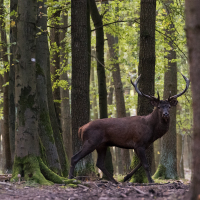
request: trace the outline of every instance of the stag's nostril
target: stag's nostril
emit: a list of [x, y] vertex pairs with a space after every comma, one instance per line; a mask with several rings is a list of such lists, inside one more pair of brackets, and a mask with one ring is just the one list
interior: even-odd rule
[[168, 117], [170, 115], [167, 113], [163, 113], [163, 114], [164, 117]]

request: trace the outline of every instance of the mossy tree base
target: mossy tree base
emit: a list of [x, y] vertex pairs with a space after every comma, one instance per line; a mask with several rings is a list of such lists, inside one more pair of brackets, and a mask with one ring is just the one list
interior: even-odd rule
[[40, 157], [38, 157], [31, 155], [27, 155], [29, 156], [23, 157], [25, 158], [15, 157], [13, 168], [13, 172], [11, 181], [13, 182], [17, 182], [19, 180], [18, 175], [19, 173], [22, 177], [22, 173], [24, 175], [24, 179], [27, 181], [34, 181], [42, 185], [51, 185], [55, 183], [59, 183], [60, 184], [64, 183], [65, 184], [69, 184], [69, 186], [74, 186], [80, 183], [79, 181], [72, 179], [70, 180], [62, 177], [56, 174], [52, 171], [45, 165]]
[[[148, 183], [148, 178], [147, 178], [145, 170], [144, 171], [143, 167], [141, 167], [135, 172], [137, 173], [134, 173], [130, 181], [130, 182], [135, 183]], [[134, 154], [133, 157], [133, 159], [132, 159], [130, 168], [131, 170], [135, 168], [139, 163], [140, 161], [138, 157]]]
[[[74, 177], [78, 177], [80, 180], [84, 180], [90, 178], [88, 177], [92, 177], [96, 176], [96, 174], [93, 160], [92, 159], [88, 159], [90, 160], [83, 166], [81, 162], [77, 163], [77, 164], [74, 171]], [[87, 161], [87, 157], [85, 160]]]
[[159, 165], [154, 175], [153, 176], [154, 179], [167, 179], [166, 174], [166, 167], [162, 165]]

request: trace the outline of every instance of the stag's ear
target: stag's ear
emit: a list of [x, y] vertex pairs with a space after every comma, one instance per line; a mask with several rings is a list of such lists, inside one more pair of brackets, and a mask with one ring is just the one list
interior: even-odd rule
[[153, 106], [156, 107], [159, 105], [159, 100], [155, 100], [157, 99], [153, 100], [150, 101]]
[[172, 106], [176, 106], [178, 102], [176, 99], [173, 99], [169, 101], [170, 105]]

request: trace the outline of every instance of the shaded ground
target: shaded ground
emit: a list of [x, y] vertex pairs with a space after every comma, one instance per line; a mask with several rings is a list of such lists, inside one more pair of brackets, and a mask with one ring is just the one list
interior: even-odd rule
[[85, 200], [111, 200], [120, 199], [135, 200], [155, 199], [159, 200], [172, 199], [176, 200], [179, 199], [183, 199], [187, 194], [189, 190], [189, 184], [184, 184], [179, 181], [162, 184], [141, 184], [121, 183], [117, 185], [107, 181], [89, 181], [80, 183], [77, 188], [69, 188], [63, 185], [56, 184], [52, 186], [40, 186], [32, 183], [27, 182], [15, 183], [4, 182], [0, 182], [0, 199], [9, 200], [17, 199], [22, 200], [59, 200], [63, 199], [67, 200], [76, 200], [80, 199]]

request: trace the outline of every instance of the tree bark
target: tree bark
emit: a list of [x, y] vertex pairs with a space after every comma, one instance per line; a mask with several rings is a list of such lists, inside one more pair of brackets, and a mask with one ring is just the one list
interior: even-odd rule
[[[138, 74], [142, 74], [141, 79], [139, 85], [139, 90], [146, 94], [149, 94], [154, 95], [154, 88], [155, 82], [154, 84], [155, 76], [155, 31], [156, 9], [156, 0], [141, 0], [140, 23], [140, 44], [139, 61]], [[141, 116], [144, 115], [150, 114], [153, 110], [153, 106], [150, 105], [149, 100], [140, 96], [138, 96], [138, 102], [137, 115]], [[130, 181], [137, 182], [146, 182], [147, 180], [146, 176], [145, 171], [140, 169], [133, 177], [134, 178]], [[153, 145], [151, 145], [146, 151], [146, 155], [149, 165], [149, 166], [151, 170], [152, 163], [154, 160], [153, 149]], [[138, 164], [137, 158], [135, 162], [135, 157], [134, 155], [132, 162], [132, 166], [134, 167]]]
[[200, 75], [200, 69], [198, 65], [199, 65], [200, 61], [200, 25], [200, 2], [196, 0], [186, 0], [185, 3], [186, 3], [185, 8], [186, 6], [186, 27], [187, 43], [189, 56], [190, 74], [192, 91], [192, 95], [193, 105], [192, 103], [193, 111], [193, 141], [192, 150], [193, 154], [192, 158], [192, 180], [190, 190], [190, 198], [188, 199], [195, 200], [199, 198], [200, 184], [200, 161], [199, 157], [200, 147], [200, 125], [199, 121], [200, 113], [200, 83], [199, 79]]
[[[88, 25], [87, 20], [88, 15], [87, 14], [87, 1], [81, 0], [73, 0], [71, 6], [71, 16], [72, 23], [71, 21], [72, 47], [72, 80], [71, 102], [72, 127], [72, 139], [73, 143], [72, 144], [73, 154], [74, 154], [80, 151], [82, 145], [81, 141], [78, 137], [78, 129], [85, 124], [89, 122], [89, 77], [88, 54], [88, 35], [87, 30], [88, 32], [87, 25]], [[90, 175], [94, 169], [92, 158], [92, 154], [90, 154], [77, 163], [76, 168], [76, 173], [80, 176]]]
[[[4, 162], [5, 164], [4, 159], [4, 154], [3, 152], [4, 148], [2, 139], [1, 135], [2, 137], [3, 123], [3, 119], [0, 119], [0, 170], [3, 171], [4, 169]], [[3, 77], [4, 76], [0, 75], [0, 96], [2, 99], [3, 95], [3, 87], [2, 89], [3, 83]], [[0, 105], [0, 109], [3, 110], [3, 102], [1, 102]], [[1, 51], [1, 47], [0, 49]]]
[[[3, 128], [3, 135], [2, 133], [4, 145], [5, 151], [5, 169], [9, 171], [11, 171], [12, 165], [11, 154], [10, 147], [9, 128], [9, 111], [8, 92], [8, 84], [7, 84], [9, 80], [8, 63], [7, 46], [7, 42], [4, 17], [0, 19], [0, 26], [1, 42], [3, 43], [2, 48], [1, 57], [3, 62], [4, 68], [4, 76], [3, 99], [3, 115], [4, 119]], [[4, 1], [2, 0], [0, 2], [0, 15], [3, 16], [5, 15]]]
[[182, 134], [178, 133], [177, 134], [177, 169], [178, 177], [181, 178], [185, 178], [184, 176], [184, 172], [183, 157], [183, 143], [184, 139], [183, 141], [184, 136]]
[[[9, 81], [9, 133], [10, 143], [11, 157], [12, 163], [14, 162], [15, 144], [15, 99], [14, 101], [15, 93], [15, 67], [16, 63], [14, 55], [15, 55], [16, 49], [17, 35], [17, 31], [16, 20], [17, 20], [15, 15], [13, 15], [12, 17], [11, 15], [10, 32], [10, 43], [12, 44], [10, 48], [10, 62]], [[10, 12], [17, 12], [17, 8], [18, 0], [11, 0], [10, 3]]]
[[22, 159], [31, 155], [35, 156], [39, 156], [39, 147], [38, 126], [37, 111], [38, 107], [36, 97], [36, 73], [35, 56], [35, 52], [36, 38], [35, 40], [36, 32], [36, 9], [37, 4], [35, 0], [28, 0], [24, 2], [23, 0], [18, 0], [18, 13], [19, 19], [17, 23], [18, 32], [17, 37], [17, 47], [18, 49], [17, 54], [17, 58], [19, 61], [16, 67], [15, 86], [15, 92], [16, 114], [16, 128], [15, 137], [16, 141], [15, 158], [15, 162], [18, 157]]
[[[165, 179], [176, 179], [178, 176], [177, 171], [177, 167], [176, 146], [176, 108], [177, 107], [173, 106], [170, 111], [170, 123], [168, 132], [161, 138], [161, 153], [159, 166], [157, 171], [154, 177], [157, 178], [160, 176]], [[176, 52], [173, 46], [173, 41], [166, 42], [167, 43], [171, 50], [165, 50], [167, 54], [165, 57], [168, 63], [167, 62], [165, 67], [164, 82], [164, 90], [163, 99], [167, 99], [169, 96], [171, 91], [172, 96], [173, 95], [177, 94], [177, 63], [172, 60], [176, 60]], [[173, 36], [174, 32], [173, 27], [174, 29], [174, 25], [172, 21], [171, 24], [167, 27], [166, 28], [166, 34], [169, 35]], [[167, 12], [166, 18], [170, 14], [170, 10], [166, 8]], [[170, 4], [174, 2], [170, 0], [165, 1]], [[164, 168], [166, 170], [161, 170]]]
[[[61, 184], [63, 183], [72, 183], [77, 184], [73, 181], [64, 179], [51, 171], [43, 162], [41, 158], [40, 151], [43, 145], [39, 139], [38, 130], [38, 107], [37, 102], [36, 79], [36, 35], [36, 31], [37, 1], [33, 0], [26, 0], [28, 1], [18, 0], [18, 18], [17, 29], [19, 34], [17, 36], [17, 48], [16, 57], [19, 62], [16, 66], [15, 89], [16, 115], [16, 131], [15, 136], [16, 142], [14, 163], [12, 177], [11, 181], [17, 182], [19, 178], [18, 179], [18, 174], [24, 175], [24, 180], [31, 180], [43, 185], [51, 185], [53, 182]], [[47, 181], [50, 180], [51, 182]]]

